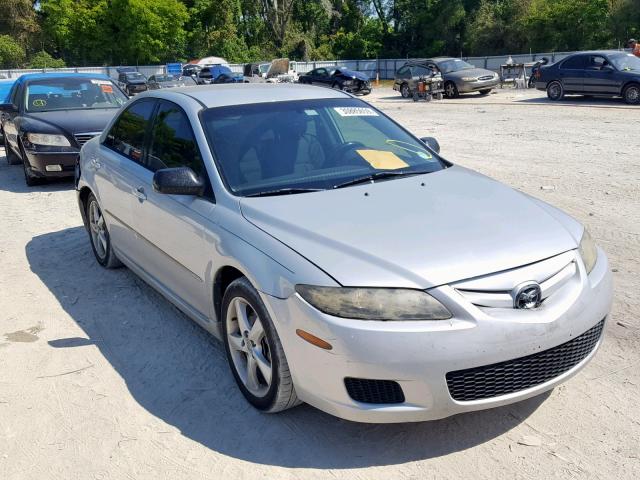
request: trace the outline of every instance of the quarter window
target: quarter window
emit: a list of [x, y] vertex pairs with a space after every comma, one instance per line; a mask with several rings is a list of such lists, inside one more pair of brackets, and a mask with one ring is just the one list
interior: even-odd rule
[[147, 161], [147, 168], [154, 171], [165, 168], [188, 167], [203, 178], [207, 178], [202, 158], [193, 133], [189, 119], [180, 107], [172, 103], [164, 101], [160, 105], [154, 123]]
[[109, 132], [104, 142], [105, 146], [138, 163], [142, 163], [144, 150], [146, 132], [155, 106], [155, 101], [147, 100], [142, 100], [133, 104], [121, 114]]

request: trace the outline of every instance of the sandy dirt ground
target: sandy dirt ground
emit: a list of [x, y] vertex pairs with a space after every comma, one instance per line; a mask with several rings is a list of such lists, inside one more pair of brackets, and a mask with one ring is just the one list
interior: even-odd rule
[[403, 100], [389, 89], [381, 89], [366, 98], [419, 135], [436, 135], [446, 158], [479, 171], [562, 208], [585, 223], [609, 255], [616, 285], [615, 301], [604, 344], [594, 361], [577, 377], [548, 394], [522, 403], [428, 423], [389, 425], [370, 425], [344, 422], [305, 405], [280, 415], [262, 415], [247, 405], [234, 383], [220, 345], [125, 268], [109, 272], [97, 266], [81, 223], [71, 183], [66, 182], [35, 188], [25, 187], [20, 167], [8, 167], [0, 149], [0, 480], [101, 479], [411, 479], [640, 478], [640, 159], [639, 110], [611, 100], [572, 100], [552, 105], [538, 92], [505, 91], [483, 98], [476, 96], [427, 104]]

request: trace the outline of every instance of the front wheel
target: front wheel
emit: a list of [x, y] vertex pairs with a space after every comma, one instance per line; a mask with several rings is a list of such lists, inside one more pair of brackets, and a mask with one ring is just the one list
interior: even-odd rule
[[626, 103], [632, 105], [636, 105], [640, 104], [640, 85], [633, 84], [626, 87], [623, 93], [623, 97]]
[[491, 91], [493, 89], [484, 89], [479, 91], [480, 95], [488, 95]]
[[402, 97], [405, 98], [409, 98], [413, 95], [411, 95], [411, 91], [408, 84], [404, 83], [403, 83], [400, 88], [400, 92]]
[[457, 87], [454, 82], [448, 81], [445, 85], [445, 96], [448, 98], [456, 98], [460, 95], [459, 94]]
[[110, 237], [103, 214], [96, 198], [93, 194], [90, 194], [86, 203], [86, 216], [92, 248], [97, 261], [102, 266], [109, 269], [118, 267], [122, 265], [113, 251]]
[[256, 290], [246, 278], [242, 277], [232, 282], [225, 292], [222, 307], [222, 326], [225, 348], [229, 364], [237, 384], [247, 401], [260, 411], [273, 413], [288, 409], [300, 403], [297, 397], [284, 351], [272, 321]]
[[564, 89], [562, 85], [559, 81], [551, 81], [547, 86], [547, 95], [550, 100], [554, 101], [558, 101], [563, 99], [564, 95]]

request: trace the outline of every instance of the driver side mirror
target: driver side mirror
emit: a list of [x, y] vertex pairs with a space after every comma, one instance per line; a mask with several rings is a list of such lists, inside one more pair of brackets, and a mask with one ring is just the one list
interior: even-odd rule
[[169, 168], [157, 170], [153, 177], [153, 187], [155, 191], [164, 194], [201, 196], [205, 193], [205, 184], [196, 174], [191, 168], [185, 167], [178, 167], [176, 168]]
[[17, 108], [11, 103], [0, 103], [0, 111], [11, 113], [17, 112]]
[[438, 141], [433, 137], [423, 137], [419, 139], [428, 147], [432, 150], [437, 153], [440, 153], [440, 146]]

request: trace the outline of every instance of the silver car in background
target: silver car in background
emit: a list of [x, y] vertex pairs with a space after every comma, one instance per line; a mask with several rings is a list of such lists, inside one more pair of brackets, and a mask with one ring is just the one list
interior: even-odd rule
[[102, 135], [84, 145], [75, 174], [79, 205], [97, 262], [109, 268], [125, 264], [209, 332], [223, 340], [231, 370], [244, 397], [261, 411], [278, 412], [304, 401], [338, 417], [364, 422], [398, 422], [428, 420], [515, 402], [545, 392], [574, 375], [592, 359], [600, 344], [612, 297], [612, 282], [607, 259], [580, 223], [552, 206], [442, 158], [433, 139], [420, 140], [378, 110], [344, 92], [302, 85], [252, 84], [160, 90], [141, 94], [127, 104]]
[[500, 76], [495, 72], [482, 68], [476, 67], [459, 58], [443, 57], [438, 57], [427, 60], [427, 64], [436, 64], [443, 76], [445, 84], [445, 95], [449, 98], [457, 98], [460, 94], [477, 92], [483, 95], [488, 94], [500, 84]]

